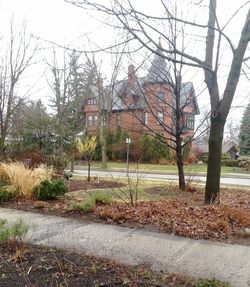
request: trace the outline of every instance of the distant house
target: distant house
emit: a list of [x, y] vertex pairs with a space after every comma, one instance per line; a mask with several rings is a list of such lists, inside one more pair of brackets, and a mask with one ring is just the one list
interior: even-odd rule
[[[142, 78], [137, 77], [135, 69], [133, 65], [129, 65], [127, 77], [123, 80], [116, 82], [113, 87], [113, 91], [111, 95], [110, 114], [108, 121], [109, 128], [112, 130], [120, 129], [127, 132], [132, 136], [145, 133], [152, 134], [159, 133], [167, 137], [169, 131], [166, 126], [173, 128], [174, 122], [173, 115], [173, 111], [170, 107], [175, 105], [173, 96], [173, 92], [169, 84], [170, 75], [168, 69], [165, 59], [161, 56], [161, 49], [158, 47], [147, 76]], [[199, 108], [196, 100], [194, 87], [192, 83], [181, 83], [180, 98], [180, 107], [184, 107], [181, 120], [184, 126], [183, 131], [186, 135], [194, 135], [195, 115], [199, 114]], [[98, 96], [98, 91], [93, 88], [92, 94], [85, 100], [84, 111], [85, 115], [86, 129], [90, 132], [94, 132], [98, 127], [100, 111], [100, 102]], [[108, 109], [108, 102], [107, 98], [105, 104], [101, 105], [101, 109]]]
[[[224, 154], [228, 154], [229, 158], [232, 159], [237, 159], [239, 156], [240, 151], [239, 144], [239, 143], [234, 140], [230, 140], [229, 142], [223, 144], [222, 147], [222, 153]], [[193, 145], [193, 149], [194, 149], [196, 153], [205, 154], [209, 153], [208, 152], [208, 143], [205, 142], [201, 140], [197, 141], [195, 141]]]

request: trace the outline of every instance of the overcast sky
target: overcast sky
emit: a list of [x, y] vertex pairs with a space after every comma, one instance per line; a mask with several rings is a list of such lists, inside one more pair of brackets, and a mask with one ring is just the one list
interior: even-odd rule
[[[81, 49], [86, 48], [89, 44], [93, 47], [96, 43], [100, 48], [114, 42], [113, 35], [107, 28], [95, 19], [100, 16], [97, 14], [87, 14], [84, 10], [67, 3], [62, 0], [0, 0], [0, 29], [1, 35], [8, 34], [10, 19], [13, 16], [16, 24], [20, 23], [26, 19], [30, 32], [44, 40], [52, 41], [59, 44], [73, 47], [77, 49]], [[44, 50], [40, 53], [38, 61], [41, 64], [35, 66], [33, 72], [25, 74], [25, 79], [22, 89], [32, 87], [30, 93], [32, 98], [36, 99], [47, 96], [49, 92], [44, 79], [44, 74], [46, 74], [46, 66], [43, 61], [51, 56], [51, 47], [48, 42], [41, 41]], [[235, 9], [246, 1], [240, 0], [236, 1], [218, 0], [218, 18], [221, 19], [221, 24], [225, 23]], [[243, 76], [239, 85], [233, 106], [245, 106], [250, 96], [249, 91], [249, 81]], [[236, 44], [239, 36], [239, 31], [243, 24], [246, 12], [245, 8], [232, 22], [227, 31], [233, 38]], [[157, 1], [147, 0], [134, 0], [132, 2], [139, 7], [142, 3], [146, 10], [157, 14]], [[203, 84], [202, 79], [202, 70], [198, 76], [193, 71], [191, 76], [197, 89], [201, 88]], [[204, 8], [194, 12], [186, 9], [187, 14], [193, 13], [198, 20], [205, 18]], [[238, 109], [231, 114], [230, 120], [239, 121], [242, 115], [243, 109]], [[227, 58], [227, 54], [225, 51], [223, 65], [230, 65], [230, 58]], [[206, 105], [208, 101], [207, 95], [200, 100], [200, 106]], [[223, 77], [225, 80], [227, 76], [227, 72], [225, 69], [225, 75], [223, 71], [220, 76], [223, 84]], [[183, 8], [192, 1], [182, 0]], [[86, 43], [86, 36], [88, 36], [88, 43]], [[105, 69], [105, 60], [103, 69]], [[101, 20], [105, 21], [105, 17]]]

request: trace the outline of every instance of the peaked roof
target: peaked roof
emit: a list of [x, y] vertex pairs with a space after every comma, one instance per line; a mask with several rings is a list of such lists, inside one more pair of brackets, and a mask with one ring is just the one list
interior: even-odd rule
[[[233, 147], [237, 153], [238, 152], [240, 151], [239, 145], [235, 140], [231, 140], [231, 141], [222, 144], [222, 153], [228, 153]], [[209, 151], [208, 148], [208, 143], [205, 141], [201, 139], [195, 141], [195, 145], [201, 152], [206, 153]]]
[[194, 107], [194, 114], [196, 115], [200, 114], [200, 112], [197, 100], [195, 93], [194, 87], [192, 82], [181, 83], [180, 98], [180, 102], [181, 106], [186, 106], [190, 98], [190, 94], [192, 95], [191, 99], [193, 107]]
[[[117, 111], [127, 109], [141, 109], [145, 107], [145, 101], [142, 87], [144, 82], [143, 78], [136, 78], [134, 85], [136, 85], [132, 88], [130, 87], [129, 82], [127, 79], [120, 81], [116, 82], [114, 86], [113, 99], [112, 109], [113, 111]], [[125, 105], [124, 98], [127, 94], [131, 94], [136, 96], [136, 102], [132, 104], [129, 106]]]
[[165, 60], [163, 53], [162, 46], [160, 40], [159, 41], [157, 48], [155, 52], [154, 58], [151, 64], [151, 66], [148, 72], [147, 79], [148, 82], [153, 83], [160, 83], [165, 82], [163, 83], [169, 82], [170, 78], [171, 79], [169, 71], [169, 68]]
[[[162, 84], [164, 85], [171, 82], [171, 77], [168, 66], [164, 57], [162, 47], [160, 39], [152, 62], [146, 77], [140, 78], [134, 75], [134, 80], [132, 86], [128, 78], [117, 82], [113, 85], [113, 91], [112, 95], [113, 99], [112, 104], [112, 110], [117, 111], [129, 109], [141, 109], [145, 108], [147, 104], [145, 100], [144, 86], [149, 84]], [[192, 82], [181, 83], [180, 100], [182, 105], [189, 104], [191, 94], [191, 100], [190, 104], [192, 105], [194, 109], [193, 113], [197, 115], [200, 113], [198, 104], [196, 99], [194, 87]], [[125, 101], [125, 97], [128, 95], [135, 95], [135, 102], [129, 106], [126, 106]]]

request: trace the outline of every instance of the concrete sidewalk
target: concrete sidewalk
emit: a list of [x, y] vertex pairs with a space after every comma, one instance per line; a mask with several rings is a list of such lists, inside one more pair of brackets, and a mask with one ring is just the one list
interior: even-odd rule
[[250, 247], [238, 245], [231, 245], [206, 241], [188, 239], [165, 234], [146, 231], [115, 226], [92, 223], [52, 216], [41, 215], [36, 213], [24, 212], [10, 209], [0, 208], [0, 219], [7, 219], [9, 223], [21, 218], [32, 227], [28, 234], [27, 241], [34, 244], [41, 244], [55, 247], [68, 249], [113, 259], [128, 264], [145, 264], [156, 270], [161, 271], [177, 272], [200, 278], [215, 278], [221, 280], [230, 282], [235, 287], [250, 287]]

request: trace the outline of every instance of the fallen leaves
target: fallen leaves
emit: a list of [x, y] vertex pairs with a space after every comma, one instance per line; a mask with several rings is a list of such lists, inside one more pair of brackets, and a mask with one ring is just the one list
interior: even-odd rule
[[143, 226], [146, 225], [153, 225], [162, 231], [177, 235], [200, 239], [223, 239], [243, 236], [243, 229], [250, 226], [250, 213], [244, 210], [238, 208], [230, 207], [226, 205], [214, 206], [191, 206], [186, 202], [178, 200], [163, 200], [159, 201], [139, 202], [137, 206], [132, 206], [128, 204], [116, 202], [109, 206], [99, 206], [94, 210], [95, 215], [112, 223], [125, 223], [123, 222], [137, 223]]

